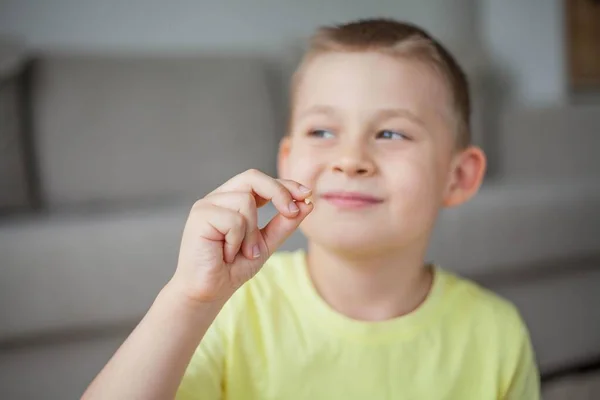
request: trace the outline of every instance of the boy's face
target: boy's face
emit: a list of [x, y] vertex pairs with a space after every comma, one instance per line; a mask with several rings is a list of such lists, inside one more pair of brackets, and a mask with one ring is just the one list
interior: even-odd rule
[[374, 253], [419, 243], [426, 243], [449, 186], [455, 157], [455, 134], [449, 94], [443, 80], [428, 67], [417, 61], [403, 60], [375, 52], [333, 53], [320, 55], [308, 62], [297, 85], [292, 113], [290, 137], [282, 142], [279, 168], [281, 177], [295, 180], [313, 189], [314, 210], [303, 223], [302, 229], [310, 240], [334, 249], [364, 253]]

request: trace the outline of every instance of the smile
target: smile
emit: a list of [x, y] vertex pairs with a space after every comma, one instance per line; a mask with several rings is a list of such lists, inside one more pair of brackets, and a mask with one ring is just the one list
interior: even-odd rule
[[383, 199], [362, 193], [356, 192], [329, 192], [321, 195], [320, 197], [329, 203], [339, 208], [350, 209], [357, 209], [369, 207], [383, 202]]

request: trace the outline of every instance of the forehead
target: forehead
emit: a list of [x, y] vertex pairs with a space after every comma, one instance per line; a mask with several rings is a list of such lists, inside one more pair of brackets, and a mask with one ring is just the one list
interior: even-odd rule
[[407, 110], [424, 120], [434, 120], [446, 115], [449, 108], [449, 94], [444, 81], [432, 68], [422, 62], [376, 52], [337, 53], [333, 52], [319, 55], [308, 61], [301, 71], [295, 92], [294, 105], [294, 114], [315, 106], [325, 106], [333, 108], [340, 112], [367, 113], [383, 109], [399, 108]]

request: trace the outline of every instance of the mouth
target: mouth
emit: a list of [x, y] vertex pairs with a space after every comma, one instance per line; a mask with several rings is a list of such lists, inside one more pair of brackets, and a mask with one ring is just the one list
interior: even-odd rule
[[327, 192], [320, 195], [320, 197], [336, 207], [348, 209], [366, 208], [383, 202], [384, 199], [363, 193], [357, 192]]

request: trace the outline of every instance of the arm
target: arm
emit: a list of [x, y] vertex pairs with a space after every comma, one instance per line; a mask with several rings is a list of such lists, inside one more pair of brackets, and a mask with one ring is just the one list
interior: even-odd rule
[[[235, 177], [194, 205], [184, 228], [176, 272], [171, 280], [160, 293], [144, 318], [84, 393], [83, 399], [169, 399], [174, 397], [194, 352], [219, 312], [238, 287], [254, 276], [269, 257], [299, 225], [312, 209], [312, 205], [302, 202], [311, 192], [296, 182], [273, 179], [257, 171], [248, 171]], [[271, 200], [279, 212], [262, 230], [257, 227], [257, 208]], [[194, 386], [194, 396], [205, 389]]]
[[167, 285], [160, 293], [144, 318], [101, 372], [92, 383], [84, 395], [83, 399], [106, 399], [119, 398], [142, 399], [164, 399], [173, 398], [188, 364], [196, 348], [222, 306], [218, 303], [202, 304], [187, 302]]

